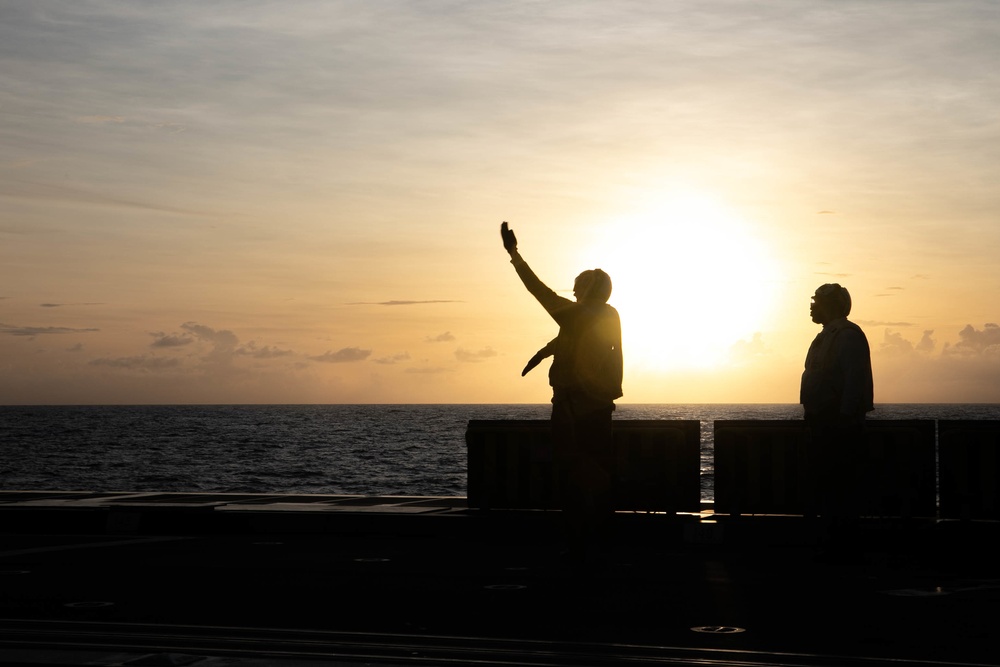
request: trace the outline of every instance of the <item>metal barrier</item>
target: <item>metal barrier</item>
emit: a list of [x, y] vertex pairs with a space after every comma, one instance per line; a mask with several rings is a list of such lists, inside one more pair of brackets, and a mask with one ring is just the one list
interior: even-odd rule
[[[857, 496], [862, 516], [910, 518], [921, 517], [1000, 520], [1000, 420], [868, 420], [865, 426], [865, 454], [858, 463]], [[802, 420], [719, 420], [714, 422], [714, 513], [725, 515], [773, 514], [810, 515], [816, 514], [815, 479], [809, 456], [810, 431]], [[674, 513], [700, 510], [700, 423], [695, 420], [614, 420], [615, 509]], [[560, 494], [553, 468], [549, 420], [472, 420], [467, 429], [469, 507], [484, 509], [559, 509]]]
[[719, 420], [714, 422], [714, 509], [717, 514], [811, 514], [814, 500], [807, 470], [805, 441], [807, 434], [803, 421], [779, 420]]
[[[812, 515], [816, 513], [815, 480], [809, 449], [810, 431], [804, 422], [796, 420], [719, 420], [714, 423], [715, 498], [714, 506], [716, 514], [793, 514]], [[857, 495], [861, 512], [864, 516], [929, 517], [936, 514], [935, 459], [935, 422], [931, 420], [869, 420], [865, 427], [865, 457], [858, 462]]]
[[[615, 457], [614, 509], [671, 513], [700, 510], [700, 422], [696, 420], [613, 420], [613, 432]], [[472, 509], [557, 509], [560, 505], [560, 494], [553, 468], [550, 422], [546, 420], [471, 420], [465, 434], [468, 453], [468, 504]]]
[[940, 513], [942, 518], [967, 520], [976, 519], [1000, 520], [1000, 424], [999, 420], [939, 420], [938, 425], [940, 483]]

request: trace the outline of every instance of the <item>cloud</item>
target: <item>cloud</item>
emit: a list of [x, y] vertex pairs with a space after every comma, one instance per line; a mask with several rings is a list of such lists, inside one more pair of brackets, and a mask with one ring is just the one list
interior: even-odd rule
[[409, 360], [411, 356], [406, 352], [376, 359], [372, 362], [381, 364], [390, 365]]
[[900, 333], [886, 329], [883, 336], [883, 341], [880, 346], [881, 351], [890, 354], [910, 354], [914, 349], [913, 344], [903, 338]]
[[947, 351], [954, 354], [986, 356], [1000, 356], [1000, 326], [994, 323], [987, 323], [981, 331], [970, 325], [966, 325], [959, 333], [959, 342], [950, 347]]
[[856, 320], [856, 323], [865, 327], [909, 327], [913, 326], [913, 323], [902, 321], [898, 322], [894, 322], [874, 320]]
[[157, 130], [163, 130], [172, 133], [177, 133], [185, 131], [186, 127], [184, 125], [174, 122], [153, 122], [141, 120], [130, 119], [123, 116], [99, 115], [93, 115], [89, 116], [81, 116], [74, 119], [79, 123], [91, 125], [128, 125], [132, 127], [145, 128], [151, 128]]
[[186, 127], [177, 123], [169, 122], [162, 122], [152, 125], [157, 129], [166, 131], [172, 133], [178, 133], [186, 131]]
[[937, 345], [933, 338], [934, 330], [925, 330], [916, 344], [903, 338], [900, 333], [887, 330], [879, 347], [873, 349], [873, 365], [875, 369], [876, 395], [892, 396], [894, 402], [1000, 402], [1000, 327], [988, 323], [980, 330], [970, 324], [961, 330], [959, 343], [946, 343], [939, 353], [934, 353]]
[[761, 332], [755, 332], [750, 341], [739, 340], [730, 347], [729, 352], [730, 358], [735, 362], [746, 362], [772, 353], [764, 344]]
[[925, 353], [932, 352], [936, 345], [936, 343], [932, 337], [934, 330], [925, 330], [921, 339], [915, 347], [915, 350]]
[[394, 306], [419, 305], [424, 304], [451, 303], [461, 303], [461, 301], [451, 300], [389, 300], [391, 301], [375, 302], [350, 302], [346, 305], [371, 305]]
[[266, 345], [264, 347], [258, 348], [255, 343], [251, 341], [245, 345], [236, 350], [235, 354], [247, 356], [257, 359], [268, 359], [286, 357], [295, 354], [290, 350], [284, 350]]
[[415, 368], [411, 367], [404, 370], [405, 373], [422, 374], [437, 374], [453, 372], [451, 369], [440, 367], [421, 367]]
[[170, 348], [187, 346], [199, 340], [212, 344], [212, 351], [210, 358], [220, 361], [236, 356], [246, 356], [259, 359], [276, 358], [294, 355], [292, 351], [269, 346], [258, 347], [254, 340], [240, 346], [238, 337], [231, 330], [216, 330], [211, 327], [191, 322], [180, 325], [187, 332], [178, 335], [155, 332], [151, 334], [155, 339], [149, 346], [156, 348]]
[[[935, 358], [943, 362], [960, 358], [972, 359], [976, 358], [1000, 360], [1000, 325], [988, 322], [981, 330], [971, 325], [966, 325], [959, 333], [960, 340], [956, 343], [946, 343]], [[930, 357], [930, 353], [938, 347], [933, 337], [935, 330], [924, 330], [919, 340], [915, 343], [905, 339], [901, 333], [886, 329], [883, 335], [883, 339], [877, 351], [897, 357], [912, 356]]]
[[819, 215], [831, 215], [835, 214], [835, 211], [831, 210], [821, 210], [816, 213]]
[[52, 334], [57, 335], [97, 332], [101, 329], [93, 328], [44, 327], [18, 326], [0, 323], [0, 334], [5, 334], [15, 336], [26, 336], [47, 335]]
[[12, 180], [0, 181], [0, 195], [30, 200], [40, 200], [48, 202], [67, 202], [73, 204], [91, 205], [162, 212], [190, 216], [204, 217], [219, 215], [214, 213], [152, 203], [134, 199], [125, 199], [86, 190], [58, 185]]
[[39, 304], [40, 307], [47, 308], [54, 308], [70, 306], [86, 306], [103, 305], [98, 302], [81, 302], [79, 303], [43, 303]]
[[468, 351], [462, 348], [456, 350], [455, 355], [459, 362], [468, 363], [477, 363], [489, 358], [496, 357], [498, 353], [489, 347], [476, 351]]
[[429, 336], [425, 338], [426, 342], [436, 343], [441, 342], [450, 342], [455, 340], [455, 336], [449, 331], [445, 332], [433, 337]]
[[76, 121], [85, 124], [108, 124], [106, 123], [120, 124], [125, 122], [125, 118], [121, 116], [95, 115], [88, 116], [81, 116], [76, 118]]
[[159, 348], [167, 348], [180, 347], [192, 344], [195, 338], [185, 335], [169, 335], [162, 332], [155, 332], [150, 334], [156, 339], [150, 345], [150, 347]]
[[308, 357], [312, 360], [325, 363], [346, 363], [362, 361], [368, 358], [371, 354], [373, 350], [366, 350], [356, 347], [351, 347], [347, 348], [343, 348], [336, 352], [332, 352], [328, 351], [322, 355]]
[[197, 338], [203, 340], [210, 342], [218, 348], [229, 349], [235, 349], [238, 343], [238, 339], [232, 331], [228, 330], [215, 330], [210, 327], [192, 322], [188, 322], [181, 325], [181, 328], [189, 332]]
[[100, 358], [92, 360], [88, 363], [93, 366], [103, 366], [112, 368], [145, 372], [154, 372], [178, 368], [181, 364], [180, 360], [173, 358], [160, 357], [148, 355], [141, 355], [137, 356], [113, 358]]
[[180, 326], [185, 331], [180, 334], [168, 334], [164, 332], [154, 332], [149, 334], [155, 338], [149, 347], [168, 349], [188, 346], [199, 341], [206, 342], [213, 347], [206, 360], [220, 364], [230, 364], [234, 358], [239, 356], [257, 359], [271, 359], [292, 356], [295, 352], [266, 345], [260, 348], [254, 340], [240, 346], [238, 337], [231, 330], [217, 330], [211, 327], [188, 321]]
[[199, 340], [210, 343], [212, 347], [205, 360], [218, 366], [227, 366], [231, 364], [238, 345], [238, 339], [232, 331], [226, 330], [216, 330], [210, 327], [192, 322], [188, 322], [181, 325], [183, 329]]

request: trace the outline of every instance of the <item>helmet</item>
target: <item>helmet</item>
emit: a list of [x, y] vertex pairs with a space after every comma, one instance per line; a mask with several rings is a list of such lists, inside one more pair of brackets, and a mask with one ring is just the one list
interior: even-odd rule
[[607, 302], [610, 297], [612, 290], [612, 285], [610, 277], [607, 273], [599, 269], [587, 270], [578, 275], [574, 284], [574, 290], [579, 301], [594, 301]]
[[848, 290], [837, 283], [825, 284], [817, 288], [813, 297], [814, 301], [821, 302], [826, 306], [831, 315], [846, 317], [850, 313], [852, 305], [852, 301]]

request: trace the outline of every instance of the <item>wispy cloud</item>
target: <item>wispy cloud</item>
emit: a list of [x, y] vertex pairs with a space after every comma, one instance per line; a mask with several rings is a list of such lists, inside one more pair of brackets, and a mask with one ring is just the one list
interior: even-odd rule
[[862, 320], [860, 319], [855, 322], [863, 327], [910, 327], [915, 325], [913, 323], [904, 321], [891, 321], [869, 320]]
[[160, 348], [171, 348], [187, 346], [195, 342], [193, 337], [186, 335], [169, 335], [162, 332], [157, 332], [150, 334], [155, 338], [149, 347]]
[[404, 370], [405, 373], [414, 374], [424, 374], [433, 375], [453, 372], [452, 369], [441, 367], [409, 367]]
[[97, 332], [101, 329], [95, 328], [44, 327], [19, 326], [0, 323], [0, 334], [15, 336], [59, 335]]
[[80, 302], [78, 303], [43, 303], [39, 304], [40, 307], [45, 308], [55, 308], [73, 306], [89, 306], [104, 305], [99, 302]]
[[449, 330], [436, 336], [429, 336], [425, 338], [426, 342], [436, 343], [445, 342], [453, 342], [456, 338]]
[[335, 352], [329, 351], [321, 355], [307, 357], [311, 360], [324, 363], [347, 363], [363, 361], [371, 355], [372, 350], [367, 350], [356, 347], [343, 348]]
[[171, 133], [183, 132], [186, 128], [184, 125], [174, 122], [150, 121], [127, 118], [123, 116], [99, 115], [92, 115], [90, 116], [82, 116], [75, 119], [77, 123], [97, 125], [128, 125], [136, 127], [167, 131]]
[[468, 363], [474, 363], [498, 356], [498, 353], [490, 347], [475, 351], [470, 351], [460, 348], [456, 350], [455, 355], [459, 362]]
[[260, 348], [252, 341], [236, 350], [235, 354], [251, 357], [257, 359], [272, 359], [292, 356], [296, 353], [290, 350], [286, 350], [266, 345]]
[[184, 208], [127, 198], [123, 198], [92, 191], [64, 186], [6, 179], [0, 182], [0, 196], [48, 202], [57, 202], [144, 210], [192, 216], [205, 217], [219, 214], [210, 212]]
[[86, 124], [100, 124], [111, 123], [120, 124], [125, 122], [125, 118], [122, 116], [94, 115], [86, 116], [77, 117], [75, 121]]
[[173, 369], [181, 367], [180, 359], [147, 355], [139, 355], [138, 356], [111, 358], [99, 358], [91, 360], [89, 364], [93, 366], [101, 366], [119, 369], [147, 372], [153, 372]]
[[375, 363], [386, 365], [391, 365], [410, 360], [410, 355], [406, 352], [371, 360]]

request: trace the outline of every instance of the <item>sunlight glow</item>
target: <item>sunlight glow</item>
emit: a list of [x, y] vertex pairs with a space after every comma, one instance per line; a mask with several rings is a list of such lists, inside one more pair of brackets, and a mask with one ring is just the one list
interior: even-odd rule
[[749, 339], [767, 323], [773, 302], [773, 289], [776, 271], [765, 244], [753, 235], [753, 226], [716, 199], [704, 194], [682, 193], [662, 197], [651, 205], [614, 221], [591, 253], [611, 275], [615, 289], [610, 302], [621, 312], [626, 367], [639, 367], [646, 371], [712, 367], [726, 362], [731, 347], [739, 340]]

